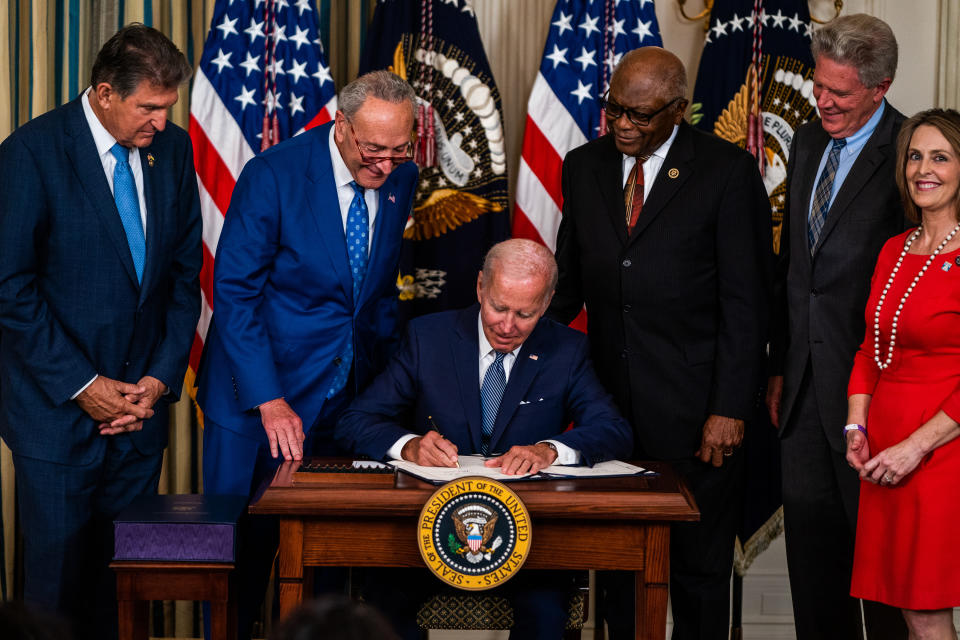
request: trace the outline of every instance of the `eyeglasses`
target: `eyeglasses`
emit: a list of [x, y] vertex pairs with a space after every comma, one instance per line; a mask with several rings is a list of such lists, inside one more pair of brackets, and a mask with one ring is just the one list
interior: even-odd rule
[[414, 144], [412, 141], [408, 142], [403, 155], [379, 156], [366, 154], [363, 148], [365, 145], [369, 149], [376, 146], [368, 143], [361, 144], [357, 136], [352, 124], [348, 121], [355, 144], [360, 155], [362, 164], [369, 165], [377, 164], [385, 161], [389, 161], [394, 165], [402, 164], [413, 159], [414, 153]]
[[606, 118], [610, 120], [616, 120], [625, 115], [632, 124], [639, 126], [647, 126], [655, 116], [667, 109], [674, 104], [683, 99], [682, 97], [676, 97], [652, 113], [645, 113], [629, 108], [623, 106], [609, 99], [609, 90], [600, 100], [600, 106], [604, 110]]

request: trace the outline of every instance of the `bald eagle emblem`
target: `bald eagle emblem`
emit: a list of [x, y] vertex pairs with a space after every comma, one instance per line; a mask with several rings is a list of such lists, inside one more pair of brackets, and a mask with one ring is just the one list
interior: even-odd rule
[[423, 204], [415, 207], [412, 215], [408, 220], [404, 233], [404, 239], [417, 241], [434, 238], [453, 230], [487, 212], [500, 212], [504, 208], [499, 204], [469, 192], [452, 189], [435, 189]]
[[451, 533], [448, 541], [453, 552], [464, 557], [468, 561], [473, 564], [479, 563], [482, 559], [490, 560], [493, 552], [502, 545], [502, 540], [499, 536], [490, 543], [499, 516], [492, 510], [481, 503], [469, 503], [455, 510], [451, 515], [454, 525], [456, 537], [462, 544], [458, 544]]

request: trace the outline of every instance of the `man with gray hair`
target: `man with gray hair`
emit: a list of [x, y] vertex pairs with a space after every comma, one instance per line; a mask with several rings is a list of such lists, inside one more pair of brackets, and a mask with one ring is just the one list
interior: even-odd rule
[[[859, 601], [849, 596], [859, 491], [859, 475], [845, 463], [845, 431], [859, 426], [844, 426], [847, 413], [846, 389], [853, 359], [865, 331], [864, 311], [876, 258], [885, 241], [906, 227], [894, 176], [897, 135], [904, 117], [883, 99], [896, 73], [898, 45], [889, 26], [877, 18], [858, 13], [834, 20], [813, 34], [814, 90], [821, 118], [797, 129], [789, 156], [785, 218], [783, 222], [774, 311], [767, 403], [772, 423], [780, 429], [785, 536], [797, 638], [860, 638], [862, 625]], [[899, 611], [876, 603], [862, 603], [868, 638], [907, 638], [906, 628]]]
[[[542, 317], [550, 304], [557, 281], [557, 266], [549, 250], [531, 240], [511, 239], [493, 246], [476, 281], [478, 304], [465, 309], [427, 315], [410, 322], [401, 348], [386, 368], [342, 415], [335, 433], [344, 446], [378, 460], [405, 459], [424, 466], [454, 467], [460, 455], [480, 454], [491, 457], [485, 464], [512, 475], [534, 473], [551, 464], [590, 465], [609, 459], [629, 457], [633, 448], [631, 430], [600, 383], [591, 365], [588, 340], [583, 334]], [[568, 572], [526, 570], [497, 593], [512, 600], [516, 615], [510, 637], [525, 640], [560, 640], [567, 620]], [[425, 593], [440, 584], [421, 570], [370, 581], [364, 594], [389, 614], [404, 640], [421, 637], [414, 618]]]
[[[250, 494], [281, 459], [299, 459], [304, 455], [335, 455], [341, 452], [332, 439], [333, 426], [341, 411], [384, 365], [395, 340], [396, 282], [403, 228], [411, 210], [418, 172], [413, 157], [414, 91], [403, 79], [386, 71], [375, 71], [360, 77], [342, 89], [334, 122], [308, 131], [262, 153], [246, 164], [234, 190], [217, 248], [213, 288], [214, 313], [200, 368], [198, 401], [205, 414], [203, 471], [206, 494]], [[240, 558], [240, 637], [246, 637], [264, 592], [277, 542], [277, 522], [263, 519], [250, 523], [244, 548], [250, 552]]]

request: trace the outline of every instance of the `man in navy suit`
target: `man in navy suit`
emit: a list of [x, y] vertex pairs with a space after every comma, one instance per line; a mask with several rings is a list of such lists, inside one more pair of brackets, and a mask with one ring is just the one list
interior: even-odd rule
[[[360, 388], [383, 366], [395, 341], [398, 263], [403, 229], [410, 214], [418, 172], [411, 160], [415, 97], [411, 86], [392, 73], [376, 70], [359, 78], [342, 89], [334, 122], [305, 132], [255, 157], [244, 167], [233, 193], [217, 249], [214, 278], [214, 313], [199, 374], [199, 403], [205, 414], [204, 451], [204, 485], [206, 494], [250, 495], [281, 458], [300, 459], [304, 453], [329, 456], [340, 452], [332, 437], [334, 421]], [[263, 597], [278, 537], [276, 520], [255, 519], [245, 532], [245, 554], [237, 561], [240, 578], [240, 635], [245, 637]]]
[[32, 604], [64, 614], [73, 621], [77, 638], [109, 638], [117, 636], [115, 580], [107, 565], [112, 553], [112, 518], [137, 496], [156, 492], [168, 430], [168, 404], [179, 396], [200, 308], [198, 275], [202, 262], [199, 199], [189, 136], [165, 119], [191, 69], [181, 52], [158, 31], [135, 23], [119, 31], [101, 48], [92, 70], [91, 86], [78, 98], [22, 126], [0, 146], [0, 264], [0, 433], [13, 452], [19, 505], [25, 545], [25, 599]]
[[[589, 359], [589, 344], [585, 335], [542, 317], [552, 298], [557, 279], [557, 266], [549, 250], [533, 241], [515, 239], [496, 244], [488, 253], [477, 283], [478, 304], [464, 310], [427, 315], [410, 322], [402, 347], [386, 368], [341, 416], [335, 435], [345, 446], [376, 459], [405, 459], [427, 466], [455, 466], [459, 454], [504, 452], [485, 463], [509, 474], [534, 473], [551, 464], [592, 464], [612, 458], [629, 456], [633, 447], [632, 432], [595, 375]], [[531, 571], [521, 588], [508, 584], [517, 614], [511, 638], [561, 638], [567, 617], [565, 608], [567, 592], [557, 577]], [[424, 589], [413, 587], [371, 598], [390, 612], [405, 636], [415, 637], [416, 600]], [[408, 587], [418, 580], [403, 580]]]

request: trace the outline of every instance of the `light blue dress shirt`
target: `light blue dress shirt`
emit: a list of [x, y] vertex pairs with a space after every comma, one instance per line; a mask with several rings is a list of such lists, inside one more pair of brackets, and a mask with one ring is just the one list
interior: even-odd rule
[[[830, 198], [830, 206], [832, 207], [837, 194], [861, 151], [875, 130], [881, 119], [885, 108], [885, 99], [866, 123], [853, 135], [846, 138], [846, 145], [840, 152], [840, 157]], [[818, 180], [823, 171], [832, 145], [827, 144], [824, 150], [816, 174]], [[811, 211], [815, 193], [815, 189], [811, 191], [808, 207], [808, 221]]]

